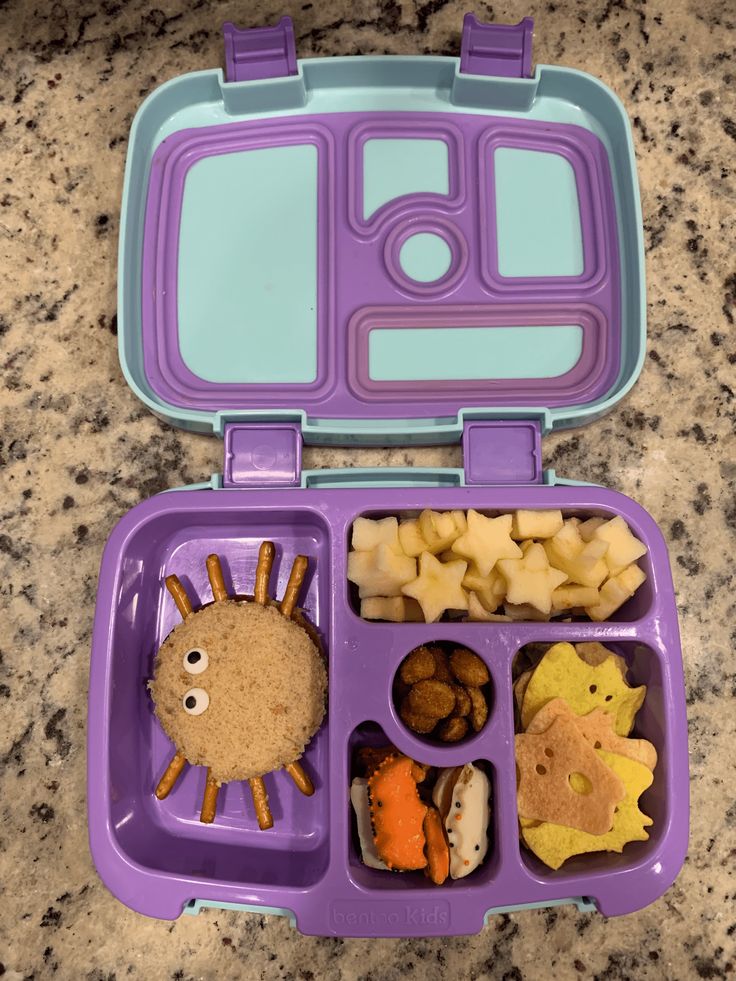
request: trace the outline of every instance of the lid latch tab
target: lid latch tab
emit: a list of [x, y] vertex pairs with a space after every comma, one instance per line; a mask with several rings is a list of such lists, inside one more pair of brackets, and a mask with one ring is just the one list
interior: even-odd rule
[[461, 45], [460, 71], [467, 74], [516, 78], [531, 78], [533, 30], [533, 18], [525, 17], [517, 25], [487, 24], [480, 22], [475, 15], [469, 13], [464, 16]]
[[225, 457], [222, 487], [231, 488], [297, 487], [301, 486], [302, 439], [300, 425], [285, 423], [257, 425], [242, 423], [226, 423], [224, 434]]
[[541, 424], [533, 419], [491, 421], [465, 421], [463, 433], [463, 453], [466, 485], [499, 485], [544, 483], [541, 444]]
[[292, 18], [284, 15], [275, 27], [240, 29], [230, 22], [225, 23], [223, 27], [225, 50], [226, 78], [227, 82], [239, 82], [288, 76], [297, 74], [296, 46]]

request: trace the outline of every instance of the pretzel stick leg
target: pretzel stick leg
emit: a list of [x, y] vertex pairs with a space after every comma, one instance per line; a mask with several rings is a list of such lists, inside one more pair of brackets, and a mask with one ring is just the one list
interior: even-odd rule
[[212, 776], [209, 767], [207, 773], [206, 785], [201, 809], [200, 820], [203, 823], [212, 823], [215, 817], [216, 811], [216, 806], [219, 789], [217, 782]]
[[260, 830], [266, 830], [273, 827], [273, 819], [268, 802], [268, 796], [265, 785], [262, 777], [255, 777], [248, 780], [252, 796]]
[[314, 786], [310, 778], [299, 761], [295, 761], [285, 767], [298, 789], [306, 796], [312, 796], [314, 793]]
[[175, 785], [187, 761], [183, 753], [177, 752], [172, 758], [167, 767], [156, 788], [155, 793], [156, 797], [160, 800], [164, 800], [169, 794]]
[[182, 618], [185, 619], [193, 612], [193, 607], [185, 589], [176, 575], [173, 574], [166, 577], [165, 584], [173, 599]]
[[263, 541], [260, 547], [255, 577], [254, 597], [257, 604], [266, 605], [268, 598], [268, 590], [271, 573], [275, 555], [275, 548], [273, 543], [269, 541]]
[[219, 557], [215, 554], [211, 554], [207, 557], [206, 566], [209, 580], [212, 588], [214, 600], [220, 602], [227, 600], [228, 596], [224, 581], [222, 569]]
[[306, 556], [298, 555], [294, 560], [280, 609], [282, 614], [289, 620], [292, 616], [297, 602], [298, 596], [305, 578], [308, 566], [308, 560]]

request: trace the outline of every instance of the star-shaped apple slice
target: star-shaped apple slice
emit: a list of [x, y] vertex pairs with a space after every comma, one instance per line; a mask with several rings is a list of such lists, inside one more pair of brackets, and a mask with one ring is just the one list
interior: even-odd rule
[[551, 567], [542, 544], [536, 543], [529, 547], [520, 559], [501, 559], [498, 563], [498, 567], [506, 580], [508, 587], [506, 600], [513, 605], [529, 604], [544, 614], [550, 614], [552, 606], [552, 592], [568, 578], [565, 573]]
[[452, 551], [461, 556], [474, 562], [481, 576], [487, 577], [500, 559], [519, 559], [523, 553], [520, 548], [511, 538], [513, 516], [509, 513], [492, 519], [470, 509], [467, 514], [468, 530], [453, 542]]
[[443, 563], [428, 551], [422, 553], [419, 559], [419, 577], [402, 587], [403, 594], [416, 600], [420, 605], [426, 623], [436, 623], [447, 609], [467, 611], [468, 607], [468, 596], [461, 584], [467, 568], [467, 563], [461, 560]]
[[361, 599], [376, 597], [401, 596], [401, 587], [416, 577], [416, 560], [404, 555], [397, 555], [387, 543], [381, 543], [369, 551], [351, 551], [348, 556], [347, 578], [359, 587], [359, 595]]

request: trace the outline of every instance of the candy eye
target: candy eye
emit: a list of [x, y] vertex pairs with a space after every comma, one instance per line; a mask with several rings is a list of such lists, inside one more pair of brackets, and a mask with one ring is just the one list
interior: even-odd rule
[[191, 688], [185, 694], [182, 702], [184, 710], [189, 714], [196, 716], [203, 714], [207, 709], [209, 705], [209, 697], [206, 691], [200, 688]]
[[194, 648], [186, 652], [183, 659], [183, 666], [186, 672], [193, 675], [200, 674], [206, 670], [208, 666], [208, 656], [205, 650], [201, 648]]

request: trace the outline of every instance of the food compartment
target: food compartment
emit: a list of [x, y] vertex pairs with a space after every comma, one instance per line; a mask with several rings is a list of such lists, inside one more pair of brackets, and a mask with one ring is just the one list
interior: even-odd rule
[[490, 670], [481, 656], [467, 645], [448, 641], [433, 641], [418, 646], [403, 658], [394, 676], [392, 688], [393, 706], [402, 722], [411, 733], [431, 745], [452, 746], [462, 744], [483, 731], [493, 708], [493, 685]]
[[[472, 834], [478, 831], [479, 842], [460, 841], [459, 861], [472, 861], [477, 845], [487, 849], [482, 862], [463, 878], [454, 878], [450, 874], [442, 884], [436, 884], [420, 869], [402, 872], [370, 867], [363, 860], [356, 807], [349, 797], [347, 801], [349, 832], [348, 855], [348, 874], [353, 883], [363, 889], [384, 894], [388, 899], [393, 892], [404, 895], [424, 893], [439, 900], [448, 894], [461, 894], [485, 888], [497, 875], [501, 864], [497, 848], [496, 783], [494, 766], [486, 759], [477, 758], [470, 753], [464, 760], [479, 771], [479, 776], [469, 773], [468, 778], [479, 782], [467, 795], [468, 808], [462, 790], [456, 785], [455, 795], [463, 804], [457, 811], [466, 822], [474, 821]], [[369, 721], [361, 724], [353, 731], [347, 745], [349, 779], [366, 778], [366, 760], [360, 757], [367, 750], [378, 754], [391, 745], [397, 754], [401, 753], [400, 747], [394, 745], [378, 723]], [[426, 776], [417, 787], [422, 801], [431, 803], [438, 778], [443, 774], [449, 793], [453, 789], [447, 782], [452, 767], [445, 768], [426, 765]], [[478, 792], [484, 797], [484, 789], [489, 789], [490, 807], [486, 822], [476, 809], [480, 804]], [[370, 819], [364, 815], [363, 836], [371, 834]], [[424, 758], [438, 763], [437, 751], [428, 750]], [[450, 813], [445, 816], [443, 824], [452, 826], [454, 815], [450, 806]], [[452, 831], [445, 836], [445, 841], [452, 842]], [[410, 757], [420, 764], [425, 762], [414, 755]], [[449, 866], [457, 871], [459, 865]], [[375, 762], [369, 757], [369, 766]]]
[[[656, 761], [650, 785], [638, 794], [638, 809], [652, 820], [652, 824], [645, 827], [649, 839], [627, 842], [620, 853], [609, 851], [591, 852], [570, 857], [557, 870], [548, 866], [524, 844], [519, 828], [519, 846], [522, 863], [534, 877], [541, 880], [573, 883], [577, 878], [589, 881], [589, 893], [595, 897], [595, 885], [607, 882], [613, 874], [656, 866], [672, 829], [677, 809], [674, 792], [674, 749], [683, 736], [677, 734], [673, 714], [666, 656], [653, 645], [627, 640], [606, 641], [604, 645], [609, 652], [625, 661], [626, 680], [630, 687], [647, 686], [644, 701], [636, 712], [630, 736], [632, 740], [647, 740], [656, 750]], [[570, 669], [560, 691], [551, 686], [544, 697], [566, 699], [577, 716], [586, 716], [596, 707], [601, 708], [619, 696], [609, 693], [603, 695], [603, 683], [586, 678], [583, 685], [591, 694], [590, 705], [584, 693], [582, 702], [574, 703], [584, 688], [576, 689]], [[516, 687], [531, 664], [532, 669], [553, 645], [533, 643], [525, 646], [515, 657], [513, 667], [515, 713], [517, 734], [530, 724], [529, 713], [523, 718], [520, 706], [524, 695]], [[629, 771], [620, 771], [628, 798], [630, 791], [629, 780], [640, 781], [646, 772], [640, 759]], [[601, 647], [597, 641], [580, 638], [571, 640], [577, 651], [577, 643], [587, 641], [588, 647], [579, 648], [578, 655], [584, 653], [589, 664], [600, 663], [600, 657], [590, 648]], [[590, 793], [590, 782], [577, 786], [577, 793]], [[593, 749], [601, 750], [600, 740], [592, 741]], [[611, 692], [619, 691], [618, 682], [610, 684]], [[614, 815], [614, 830], [619, 809], [617, 803]], [[621, 746], [617, 751], [610, 749], [621, 759]], [[544, 752], [551, 756], [553, 752], [546, 748]]]
[[558, 507], [521, 503], [516, 507], [454, 507], [463, 500], [460, 495], [443, 509], [364, 512], [356, 517], [348, 531], [347, 588], [350, 609], [367, 622], [464, 622], [497, 625], [506, 622], [634, 622], [648, 615], [654, 603], [656, 577], [651, 548], [664, 551], [656, 527], [640, 509], [601, 507]]
[[103, 779], [109, 782], [109, 828], [115, 847], [126, 859], [156, 873], [215, 881], [298, 887], [316, 882], [326, 870], [329, 856], [328, 792], [329, 788], [328, 715], [301, 760], [316, 789], [312, 797], [303, 796], [283, 769], [263, 776], [275, 825], [270, 830], [259, 830], [247, 783], [234, 782], [221, 786], [214, 822], [206, 825], [199, 821], [205, 786], [206, 768], [187, 765], [170, 795], [160, 801], [153, 793], [175, 750], [155, 716], [147, 685], [157, 650], [181, 617], [164, 585], [165, 576], [176, 573], [196, 609], [213, 601], [205, 563], [209, 553], [220, 555], [227, 595], [252, 595], [259, 547], [264, 538], [274, 542], [276, 555], [270, 580], [270, 596], [282, 598], [294, 556], [304, 553], [310, 562], [298, 603], [318, 632], [326, 651], [326, 628], [329, 621], [329, 528], [321, 516], [311, 509], [237, 506], [235, 496], [198, 492], [159, 496], [130, 513], [117, 528], [108, 547], [120, 570], [115, 593], [99, 599], [112, 605], [108, 668], [108, 714]]

